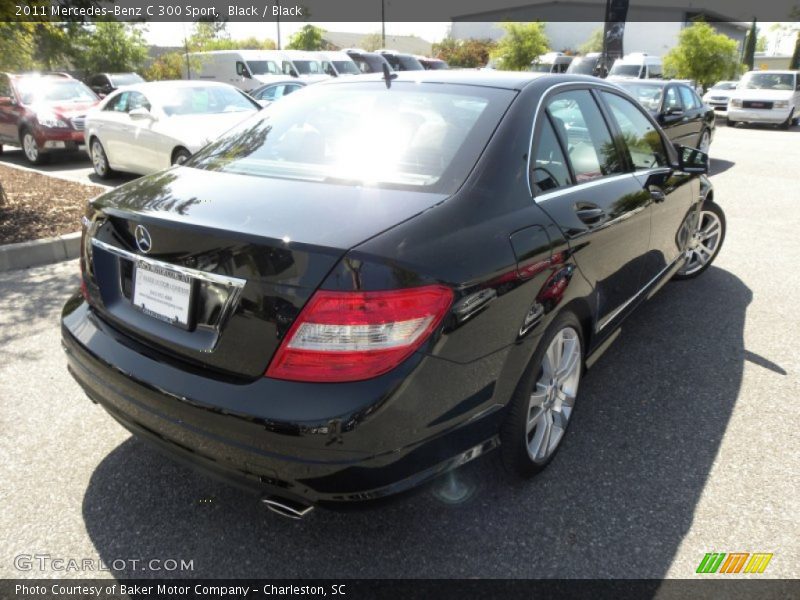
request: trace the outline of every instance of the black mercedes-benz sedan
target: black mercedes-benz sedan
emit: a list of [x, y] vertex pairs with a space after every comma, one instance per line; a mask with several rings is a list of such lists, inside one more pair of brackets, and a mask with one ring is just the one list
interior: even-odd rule
[[714, 108], [704, 103], [692, 87], [683, 82], [666, 80], [644, 80], [621, 78], [608, 80], [626, 90], [640, 102], [651, 113], [672, 142], [701, 149], [707, 155], [714, 135], [716, 120]]
[[706, 177], [707, 157], [698, 150], [673, 145], [648, 113], [621, 89], [592, 77], [520, 73], [433, 71], [336, 79], [287, 97], [202, 149], [185, 164], [130, 182], [91, 201], [84, 221], [81, 288], [63, 307], [62, 328], [69, 369], [90, 398], [131, 431], [177, 458], [257, 490], [273, 510], [299, 517], [316, 505], [376, 499], [409, 489], [500, 446], [506, 468], [524, 477], [544, 469], [560, 446], [579, 398], [580, 377], [614, 339], [622, 320], [667, 280], [691, 278], [705, 271], [720, 250], [726, 224]]

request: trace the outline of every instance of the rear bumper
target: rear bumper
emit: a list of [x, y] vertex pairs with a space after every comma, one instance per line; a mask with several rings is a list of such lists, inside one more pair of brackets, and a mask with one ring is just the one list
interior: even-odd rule
[[[440, 410], [434, 410], [443, 393], [438, 389], [423, 390], [420, 386], [436, 379], [447, 383], [455, 394], [464, 394], [460, 384], [471, 365], [457, 365], [438, 359], [416, 356], [400, 367], [400, 375], [351, 384], [302, 384], [266, 379], [244, 384], [214, 380], [175, 367], [142, 352], [96, 316], [77, 295], [67, 303], [62, 321], [62, 338], [70, 372], [91, 399], [104, 407], [114, 418], [139, 437], [177, 459], [230, 482], [264, 494], [275, 495], [308, 503], [340, 503], [376, 499], [405, 491], [494, 448], [503, 411], [488, 390], [456, 399], [456, 411], [449, 402], [442, 402]], [[231, 410], [236, 402], [244, 402], [251, 411]]]

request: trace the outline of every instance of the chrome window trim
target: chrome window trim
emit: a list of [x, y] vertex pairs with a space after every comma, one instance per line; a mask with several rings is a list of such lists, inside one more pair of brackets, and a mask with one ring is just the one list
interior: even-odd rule
[[560, 188], [540, 194], [533, 199], [538, 203], [545, 201], [555, 197], [594, 187], [598, 185], [633, 177], [637, 172], [628, 172], [625, 173], [602, 177], [591, 181]]
[[111, 245], [92, 237], [91, 241], [93, 246], [97, 247], [123, 258], [136, 262], [144, 262], [150, 265], [176, 271], [183, 274], [196, 279], [222, 285], [231, 286], [241, 290], [244, 287], [246, 280], [239, 278], [202, 271], [181, 266], [157, 260], [134, 253]]
[[[537, 202], [542, 195], [548, 195], [556, 193], [562, 190], [575, 190], [609, 181], [615, 178], [631, 174], [630, 172], [621, 174], [602, 177], [592, 181], [578, 184], [536, 196], [533, 192], [530, 175], [531, 167], [531, 161], [533, 157], [533, 144], [536, 128], [543, 103], [551, 95], [553, 91], [561, 88], [570, 87], [581, 90], [604, 89], [612, 91], [619, 92], [620, 88], [604, 82], [590, 82], [573, 81], [556, 84], [550, 87], [543, 93], [538, 102], [534, 113], [528, 147], [528, 153], [526, 173], [527, 183], [530, 196]], [[570, 157], [565, 157], [568, 161]]]

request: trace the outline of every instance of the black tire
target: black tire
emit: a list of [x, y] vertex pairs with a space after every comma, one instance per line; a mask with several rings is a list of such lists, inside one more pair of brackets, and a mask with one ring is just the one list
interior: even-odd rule
[[98, 138], [94, 137], [90, 140], [89, 151], [90, 159], [91, 159], [94, 171], [98, 178], [103, 180], [108, 179], [115, 175], [115, 173], [111, 168], [104, 147]]
[[584, 368], [584, 346], [583, 331], [579, 321], [573, 313], [567, 311], [559, 315], [548, 328], [542, 339], [518, 385], [510, 402], [507, 415], [500, 431], [502, 461], [505, 468], [511, 473], [521, 478], [530, 478], [542, 471], [552, 460], [562, 446], [571, 418], [568, 419], [555, 449], [542, 461], [535, 461], [528, 452], [529, 443], [527, 429], [530, 407], [529, 403], [534, 387], [542, 374], [545, 354], [550, 344], [558, 333], [566, 328], [570, 328], [576, 332], [580, 350], [580, 362], [578, 367], [578, 377], [582, 376]]
[[794, 121], [794, 111], [792, 111], [789, 116], [784, 122], [779, 125], [779, 128], [783, 130], [788, 130]]
[[[32, 132], [29, 129], [25, 128], [20, 131], [19, 140], [20, 138], [20, 144], [23, 150], [23, 154], [29, 163], [37, 166], [46, 163], [49, 157], [39, 149]], [[26, 139], [29, 135], [31, 141], [29, 143], [33, 145], [30, 148], [26, 147]]]
[[[701, 211], [701, 219], [705, 218], [702, 213], [711, 213], [718, 219], [720, 227], [719, 237], [710, 256], [704, 264], [698, 268], [687, 271], [684, 270], [688, 264], [674, 275], [672, 278], [679, 281], [692, 279], [699, 276], [709, 268], [716, 258], [723, 245], [726, 233], [726, 222], [724, 213], [720, 206], [711, 200], [706, 200], [703, 204]], [[703, 224], [701, 221], [701, 228]]]
[[185, 148], [179, 147], [173, 152], [171, 164], [174, 165], [179, 165], [185, 162], [191, 157], [191, 153]]
[[730, 118], [726, 118], [726, 126], [734, 128], [737, 126], [738, 122], [736, 121], [731, 120]]

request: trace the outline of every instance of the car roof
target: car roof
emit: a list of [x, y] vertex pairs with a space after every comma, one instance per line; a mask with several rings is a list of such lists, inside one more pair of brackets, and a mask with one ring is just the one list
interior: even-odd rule
[[305, 86], [308, 84], [304, 81], [301, 81], [296, 78], [287, 77], [287, 78], [269, 82], [262, 85], [251, 91], [254, 91], [273, 86], [280, 85], [293, 84], [301, 86]]
[[[477, 71], [453, 69], [454, 70], [418, 71], [404, 71], [393, 73], [397, 76], [392, 81], [466, 85], [501, 88], [519, 90], [533, 82], [549, 77], [555, 82], [565, 83], [574, 82], [602, 83], [602, 80], [588, 76], [539, 73], [524, 71], [508, 71], [486, 70]], [[355, 79], [343, 78], [336, 78], [319, 85], [335, 85], [367, 81], [383, 81], [383, 75], [379, 73], [363, 74]]]
[[647, 85], [651, 85], [661, 87], [663, 87], [670, 84], [683, 85], [691, 88], [690, 82], [686, 80], [644, 79], [620, 77], [608, 77], [607, 81], [623, 86], [626, 84]]
[[200, 80], [169, 80], [165, 81], [145, 82], [125, 86], [118, 89], [126, 91], [140, 91], [144, 93], [148, 91], [157, 91], [162, 89], [177, 88], [204, 87], [234, 87], [227, 84], [219, 82]]

